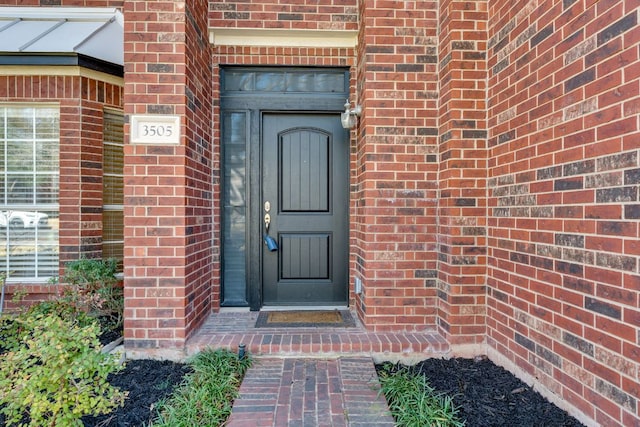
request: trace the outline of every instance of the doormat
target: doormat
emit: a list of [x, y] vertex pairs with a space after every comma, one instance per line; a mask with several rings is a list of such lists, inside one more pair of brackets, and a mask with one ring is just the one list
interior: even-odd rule
[[310, 310], [299, 310], [295, 311], [264, 311], [260, 312], [255, 326], [257, 328], [288, 327], [323, 327], [344, 328], [355, 327], [356, 325], [351, 313], [347, 310], [314, 311]]

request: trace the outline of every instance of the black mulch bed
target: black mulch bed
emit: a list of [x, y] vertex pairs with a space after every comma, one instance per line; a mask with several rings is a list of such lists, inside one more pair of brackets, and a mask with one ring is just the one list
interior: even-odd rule
[[455, 405], [459, 408], [459, 418], [466, 421], [467, 427], [502, 427], [506, 426], [555, 427], [573, 427], [582, 426], [581, 423], [553, 404], [509, 372], [485, 358], [467, 359], [457, 358], [448, 360], [442, 359], [429, 359], [417, 364], [414, 369], [426, 376], [428, 383], [439, 393], [444, 393], [452, 397]]
[[129, 393], [124, 405], [109, 414], [91, 417], [82, 417], [85, 427], [131, 427], [146, 426], [156, 415], [154, 404], [164, 398], [168, 397], [190, 369], [187, 365], [166, 361], [142, 360], [132, 360], [127, 362], [124, 369], [117, 373], [113, 374], [109, 377], [110, 384]]
[[98, 337], [100, 344], [104, 346], [111, 343], [112, 342], [123, 336], [122, 328], [117, 330], [108, 330], [104, 332]]

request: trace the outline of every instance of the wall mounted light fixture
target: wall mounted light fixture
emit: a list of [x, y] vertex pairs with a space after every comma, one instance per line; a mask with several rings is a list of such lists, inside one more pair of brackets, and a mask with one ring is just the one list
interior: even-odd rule
[[348, 98], [344, 105], [345, 109], [344, 113], [341, 113], [341, 119], [342, 127], [346, 129], [351, 129], [355, 126], [357, 119], [361, 114], [362, 109], [360, 105], [355, 105], [355, 108], [349, 108], [352, 106]]

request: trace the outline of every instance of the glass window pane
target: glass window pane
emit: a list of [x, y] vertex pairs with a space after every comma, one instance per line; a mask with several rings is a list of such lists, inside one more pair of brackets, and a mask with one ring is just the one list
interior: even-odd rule
[[122, 210], [104, 210], [103, 213], [103, 240], [109, 241], [112, 240], [123, 240], [124, 238], [123, 226], [124, 218]]
[[36, 169], [38, 172], [49, 171], [57, 172], [59, 168], [59, 158], [58, 141], [36, 141]]
[[224, 131], [223, 142], [225, 145], [232, 144], [240, 144], [244, 145], [246, 142], [246, 118], [245, 113], [233, 112], [235, 113], [230, 113], [224, 114]]
[[56, 174], [49, 174], [45, 175], [36, 175], [36, 198], [35, 202], [38, 204], [53, 204], [58, 203], [59, 181], [59, 176]]
[[27, 139], [31, 140], [34, 136], [33, 109], [29, 108], [6, 108], [7, 134], [7, 138], [12, 139]]
[[254, 77], [253, 73], [243, 72], [236, 72], [230, 71], [224, 73], [224, 90], [229, 91], [250, 91], [254, 90]]
[[287, 92], [309, 92], [313, 91], [314, 75], [311, 73], [289, 73], [287, 81]]
[[303, 73], [298, 72], [288, 74], [288, 83], [287, 92], [313, 92], [336, 93], [349, 92], [345, 86], [345, 74], [334, 72], [329, 73], [313, 72]]
[[34, 144], [30, 141], [9, 141], [7, 144], [7, 153], [9, 154], [7, 157], [7, 171], [20, 171], [22, 172], [34, 170]]
[[240, 304], [245, 301], [246, 287], [246, 255], [245, 222], [246, 214], [244, 208], [225, 208], [225, 231], [223, 259], [224, 261], [224, 301], [229, 304]]
[[258, 73], [256, 76], [256, 85], [255, 90], [258, 91], [279, 92], [283, 92], [285, 89], [285, 75], [282, 73]]
[[349, 91], [345, 86], [345, 75], [341, 73], [318, 73], [315, 77], [315, 92], [328, 92], [339, 93]]
[[55, 246], [49, 245], [38, 245], [37, 261], [38, 269], [38, 277], [52, 277], [58, 275], [58, 260], [59, 256], [56, 244]]
[[7, 190], [6, 198], [8, 204], [31, 204], [34, 200], [34, 182], [33, 175], [15, 174], [7, 175], [8, 182], [6, 192]]
[[124, 142], [124, 137], [123, 126], [124, 124], [123, 115], [120, 113], [105, 112], [104, 117], [104, 141], [114, 144], [118, 144], [122, 145]]
[[224, 271], [223, 275], [224, 291], [224, 303], [231, 305], [246, 305], [246, 193], [247, 115], [243, 112], [229, 112], [223, 114], [223, 127], [224, 177], [223, 196], [224, 212], [223, 231], [224, 235], [223, 252]]
[[122, 205], [124, 201], [123, 192], [123, 180], [121, 176], [104, 176], [103, 179], [104, 192], [103, 197], [103, 203], [106, 205]]
[[124, 158], [123, 150], [123, 146], [119, 145], [109, 144], [105, 143], [104, 148], [103, 158], [104, 164], [103, 172], [106, 174], [123, 174]]
[[225, 180], [224, 191], [227, 196], [227, 206], [245, 206], [245, 199], [246, 187], [245, 180], [246, 176], [245, 159], [245, 147], [237, 145], [225, 146]]

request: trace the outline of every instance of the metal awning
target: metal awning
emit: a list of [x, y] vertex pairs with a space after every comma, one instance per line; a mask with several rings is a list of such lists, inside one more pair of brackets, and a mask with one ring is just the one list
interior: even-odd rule
[[119, 66], [124, 66], [123, 48], [124, 44], [124, 21], [122, 13], [115, 8], [15, 7], [0, 7], [0, 56], [16, 58], [20, 56], [37, 56], [41, 57], [60, 55], [79, 55]]

